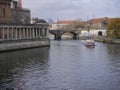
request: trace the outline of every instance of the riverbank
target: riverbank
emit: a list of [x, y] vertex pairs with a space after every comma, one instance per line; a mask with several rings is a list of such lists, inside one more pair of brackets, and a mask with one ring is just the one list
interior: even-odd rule
[[[120, 39], [110, 39], [106, 37], [101, 36], [97, 36], [93, 38], [95, 41], [106, 43], [116, 44], [120, 44]], [[84, 40], [85, 40], [89, 37], [85, 36], [80, 36], [79, 39]]]
[[0, 52], [7, 51], [9, 51], [21, 49], [33, 48], [37, 47], [50, 46], [50, 40], [47, 38], [43, 38], [45, 39], [31, 39], [17, 40], [13, 40], [9, 41], [11, 40], [7, 41], [0, 41]]

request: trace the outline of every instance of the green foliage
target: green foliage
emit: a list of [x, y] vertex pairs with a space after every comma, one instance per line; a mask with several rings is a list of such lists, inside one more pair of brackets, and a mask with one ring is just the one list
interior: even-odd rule
[[107, 36], [110, 38], [120, 39], [120, 18], [113, 18], [115, 19], [111, 19], [108, 24], [107, 27]]

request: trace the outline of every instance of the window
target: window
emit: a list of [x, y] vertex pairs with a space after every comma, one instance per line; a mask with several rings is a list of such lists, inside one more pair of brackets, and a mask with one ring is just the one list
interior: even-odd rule
[[5, 8], [3, 8], [3, 18], [5, 18]]

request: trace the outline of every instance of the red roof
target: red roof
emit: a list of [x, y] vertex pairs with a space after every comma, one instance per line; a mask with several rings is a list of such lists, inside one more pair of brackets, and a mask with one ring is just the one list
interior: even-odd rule
[[96, 23], [102, 22], [106, 20], [109, 21], [113, 18], [97, 18], [95, 19], [90, 19], [89, 22]]

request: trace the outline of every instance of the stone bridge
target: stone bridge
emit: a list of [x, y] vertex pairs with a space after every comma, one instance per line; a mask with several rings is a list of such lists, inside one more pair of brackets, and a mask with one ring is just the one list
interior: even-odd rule
[[63, 30], [57, 29], [59, 30], [49, 30], [49, 33], [53, 34], [55, 36], [55, 40], [61, 40], [61, 36], [65, 33], [69, 33], [73, 34], [73, 39], [79, 39], [79, 35], [81, 32], [82, 31], [77, 29], [69, 30]]

